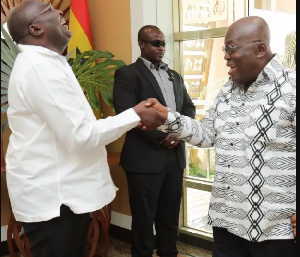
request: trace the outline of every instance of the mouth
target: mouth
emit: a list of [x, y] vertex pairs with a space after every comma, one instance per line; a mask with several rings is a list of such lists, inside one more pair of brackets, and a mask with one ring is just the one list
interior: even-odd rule
[[61, 22], [61, 26], [64, 26], [62, 27], [68, 26], [65, 20], [62, 20]]
[[235, 71], [236, 71], [237, 67], [236, 65], [226, 65], [230, 68], [228, 72], [228, 73], [231, 77], [232, 75]]
[[164, 52], [158, 52], [157, 55], [161, 58], [165, 57], [164, 56]]

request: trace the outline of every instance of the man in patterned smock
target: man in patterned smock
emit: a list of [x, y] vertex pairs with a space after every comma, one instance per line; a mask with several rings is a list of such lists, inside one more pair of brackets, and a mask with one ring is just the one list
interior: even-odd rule
[[270, 30], [265, 20], [259, 17], [246, 17], [237, 21], [230, 26], [225, 37], [224, 56], [229, 68], [229, 80], [221, 89], [214, 103], [201, 122], [189, 118], [168, 110], [160, 105], [155, 99], [148, 99], [149, 103], [168, 119], [160, 129], [199, 147], [209, 147], [214, 145], [216, 150], [215, 173], [209, 212], [209, 222], [213, 227], [214, 243], [213, 257], [296, 257], [296, 245], [293, 239], [293, 227], [289, 218], [296, 223], [296, 75], [295, 71], [285, 68], [282, 64], [277, 55], [272, 53], [270, 47]]

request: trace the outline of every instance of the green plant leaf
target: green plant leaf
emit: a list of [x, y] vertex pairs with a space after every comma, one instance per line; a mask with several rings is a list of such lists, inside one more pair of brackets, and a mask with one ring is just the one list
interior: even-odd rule
[[[67, 61], [70, 59], [76, 49], [77, 48], [75, 48], [71, 50], [65, 57]], [[73, 60], [74, 60], [74, 59], [73, 58]]]
[[[108, 59], [101, 63], [97, 63], [92, 67], [89, 69], [84, 69], [86, 70], [82, 72], [78, 71], [78, 77], [83, 77], [87, 75], [88, 76], [92, 73], [100, 75], [102, 74], [106, 74], [110, 72], [114, 71], [118, 68], [125, 65], [125, 62], [121, 60], [116, 60]], [[109, 66], [111, 67], [108, 67]]]
[[1, 95], [5, 93], [2, 92], [3, 88], [8, 88], [8, 82], [1, 81]]
[[1, 60], [5, 63], [11, 68], [12, 68], [14, 63], [14, 59], [12, 58], [11, 53], [7, 46], [2, 42], [1, 43]]
[[2, 41], [1, 42], [1, 51], [4, 52], [11, 61], [14, 62], [14, 61], [16, 57], [9, 47]]
[[[1, 31], [4, 37], [6, 43], [10, 50], [13, 57], [13, 59], [15, 59], [17, 55], [20, 51], [17, 46], [14, 42], [11, 37], [4, 28], [2, 24], [1, 25]], [[2, 44], [1, 46], [1, 51], [2, 49]]]
[[80, 58], [80, 60], [75, 68], [76, 72], [80, 73], [84, 70], [88, 69], [93, 63], [94, 65], [94, 63], [96, 59], [96, 54], [95, 54], [88, 56], [84, 56], [83, 54], [79, 55], [83, 57]]
[[9, 80], [10, 76], [5, 74], [6, 73], [1, 73], [1, 81], [8, 82], [9, 82]]
[[12, 69], [3, 62], [1, 60], [1, 72], [6, 73], [4, 74], [10, 75], [12, 70]]
[[97, 85], [97, 88], [103, 99], [105, 103], [113, 108], [114, 111], [113, 102], [113, 93], [111, 89], [109, 88], [107, 88], [102, 85], [103, 86]]
[[95, 90], [95, 86], [91, 83], [86, 83], [86, 90], [88, 102], [89, 102], [92, 108], [98, 111], [99, 111], [99, 100], [96, 94]]
[[2, 104], [8, 101], [8, 96], [6, 95], [2, 96], [1, 97], [1, 104]]
[[[99, 69], [92, 71], [94, 72], [87, 73], [84, 75], [79, 75], [77, 79], [80, 81], [89, 80], [96, 80], [100, 83], [106, 81], [110, 81], [114, 79], [114, 75], [110, 73], [112, 71], [104, 71], [100, 69], [99, 72], [97, 72], [98, 70]], [[115, 70], [114, 68], [113, 72]]]
[[[9, 105], [8, 104], [8, 88], [9, 84], [8, 84], [13, 65], [17, 55], [20, 52], [16, 44], [15, 44], [10, 36], [4, 28], [2, 24], [1, 25], [1, 31], [4, 38], [5, 39], [1, 39], [1, 114], [2, 114], [6, 113]], [[3, 130], [8, 126], [8, 121], [6, 117], [3, 121], [1, 116], [2, 131]]]
[[1, 106], [1, 112], [2, 114], [7, 112], [8, 106], [8, 104], [7, 104], [3, 106]]
[[100, 100], [97, 96], [97, 93], [101, 95], [105, 104], [109, 105], [114, 110], [112, 98], [112, 94], [114, 78], [114, 71], [120, 67], [125, 65], [125, 61], [110, 59], [114, 57], [113, 53], [94, 50], [86, 51], [82, 53], [78, 50], [76, 57], [73, 59], [70, 58], [68, 61], [90, 104], [93, 109], [101, 112], [100, 107]]

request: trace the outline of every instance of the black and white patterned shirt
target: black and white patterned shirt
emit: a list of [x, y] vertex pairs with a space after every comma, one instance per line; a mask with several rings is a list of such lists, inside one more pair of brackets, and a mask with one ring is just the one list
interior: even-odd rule
[[215, 173], [209, 212], [209, 223], [213, 226], [227, 228], [229, 232], [253, 242], [258, 242], [272, 239], [293, 239], [292, 226], [289, 219], [296, 211], [296, 72], [289, 69], [284, 68], [277, 55], [274, 56], [245, 94], [242, 85], [238, 85], [230, 79], [221, 89], [213, 105], [208, 111], [205, 117], [200, 122], [173, 112], [169, 112], [167, 121], [160, 129], [196, 146], [201, 147], [210, 147], [214, 145], [216, 150], [215, 167]]

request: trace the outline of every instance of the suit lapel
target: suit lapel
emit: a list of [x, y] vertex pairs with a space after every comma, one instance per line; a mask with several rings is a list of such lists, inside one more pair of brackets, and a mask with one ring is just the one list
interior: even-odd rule
[[150, 82], [154, 89], [157, 94], [159, 102], [164, 105], [167, 106], [164, 98], [160, 88], [158, 82], [157, 82], [155, 77], [140, 58], [138, 58], [136, 62], [138, 68], [147, 80]]

